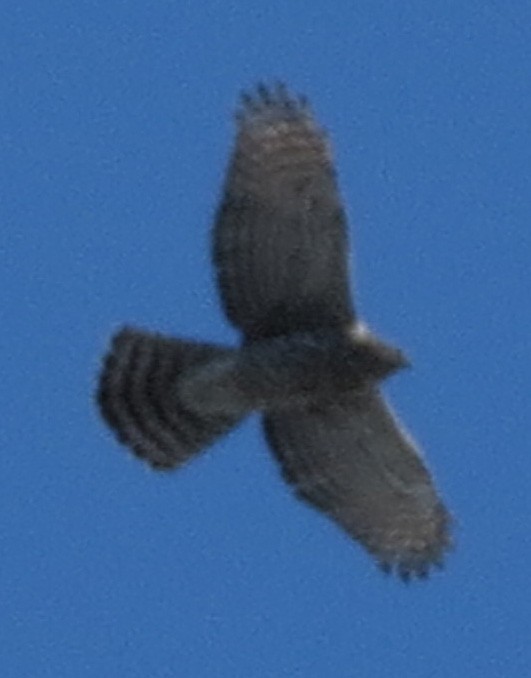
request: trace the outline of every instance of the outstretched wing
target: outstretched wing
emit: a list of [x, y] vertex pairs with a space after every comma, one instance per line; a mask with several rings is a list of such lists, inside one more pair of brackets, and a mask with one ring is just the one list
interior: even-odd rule
[[441, 564], [445, 550], [450, 546], [449, 526], [450, 517], [436, 492], [429, 473], [411, 442], [402, 431], [379, 393], [373, 390], [353, 403], [330, 406], [324, 411], [278, 412], [265, 417], [265, 429], [268, 440], [281, 465], [285, 479], [293, 485], [298, 495], [326, 513], [372, 553], [385, 570], [396, 570], [404, 579], [414, 576], [422, 577], [427, 575], [431, 566]]
[[273, 91], [260, 86], [254, 96], [245, 95], [238, 119], [238, 133], [214, 230], [214, 259], [222, 301], [229, 320], [249, 338], [263, 338], [329, 326], [347, 325], [353, 315], [348, 279], [346, 219], [338, 191], [329, 147], [323, 131], [319, 128], [306, 103], [289, 95], [283, 86], [278, 85]]

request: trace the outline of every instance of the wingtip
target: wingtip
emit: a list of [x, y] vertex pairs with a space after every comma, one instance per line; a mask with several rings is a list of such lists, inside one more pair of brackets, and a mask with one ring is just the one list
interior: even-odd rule
[[240, 90], [239, 100], [236, 112], [236, 120], [241, 123], [251, 118], [269, 113], [288, 115], [310, 115], [310, 107], [307, 97], [301, 94], [296, 94], [292, 92], [284, 81], [280, 79], [276, 79], [269, 84], [263, 80], [258, 81], [253, 88]]
[[431, 578], [435, 571], [443, 571], [446, 565], [441, 561], [433, 561], [435, 562], [417, 564], [413, 567], [405, 563], [401, 563], [378, 562], [378, 569], [387, 577], [396, 576], [404, 585], [409, 585], [416, 581], [427, 581]]

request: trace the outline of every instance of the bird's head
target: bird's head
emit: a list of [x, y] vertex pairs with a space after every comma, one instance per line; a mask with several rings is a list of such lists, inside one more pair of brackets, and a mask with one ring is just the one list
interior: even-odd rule
[[349, 328], [349, 337], [354, 343], [355, 349], [358, 356], [363, 358], [363, 362], [366, 367], [367, 375], [376, 380], [381, 380], [402, 369], [408, 368], [412, 365], [403, 351], [381, 340], [373, 334], [363, 322], [357, 322]]

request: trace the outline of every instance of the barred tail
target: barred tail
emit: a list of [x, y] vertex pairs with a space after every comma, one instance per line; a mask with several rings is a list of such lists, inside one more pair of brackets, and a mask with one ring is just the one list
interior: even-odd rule
[[99, 383], [97, 399], [102, 416], [114, 431], [121, 442], [130, 447], [134, 454], [148, 462], [155, 469], [168, 470], [181, 465], [235, 425], [244, 413], [237, 411], [202, 411], [185, 403], [179, 394], [179, 384], [181, 377], [189, 371], [230, 355], [232, 351], [216, 346], [169, 338], [125, 328], [114, 337], [111, 348], [105, 359]]

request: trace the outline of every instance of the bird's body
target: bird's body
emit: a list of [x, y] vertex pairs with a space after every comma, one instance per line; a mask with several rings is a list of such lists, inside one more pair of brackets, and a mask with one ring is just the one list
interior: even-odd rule
[[213, 257], [221, 299], [229, 321], [241, 332], [241, 347], [231, 349], [125, 330], [116, 337], [100, 378], [99, 400], [102, 414], [124, 442], [155, 468], [169, 469], [179, 466], [253, 411], [262, 412], [267, 440], [287, 479], [301, 497], [326, 513], [371, 552], [385, 569], [395, 570], [405, 578], [426, 575], [432, 565], [439, 563], [450, 544], [449, 516], [413, 443], [400, 427], [379, 392], [379, 382], [408, 363], [401, 352], [374, 337], [356, 317], [348, 282], [348, 245], [346, 220], [337, 186], [329, 145], [306, 103], [279, 86], [271, 90], [260, 86], [254, 96], [245, 95], [238, 117], [238, 133], [213, 231]]

